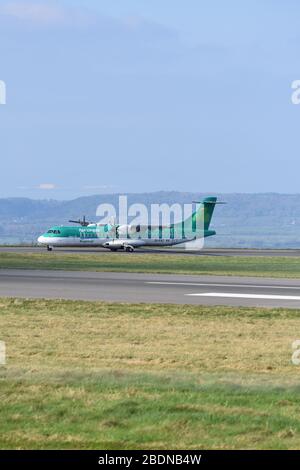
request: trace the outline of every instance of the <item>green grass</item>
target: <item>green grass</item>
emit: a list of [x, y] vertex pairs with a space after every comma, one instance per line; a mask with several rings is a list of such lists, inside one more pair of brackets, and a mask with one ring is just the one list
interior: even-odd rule
[[294, 310], [164, 305], [116, 304], [112, 303], [7, 299], [0, 299], [0, 339], [7, 343], [7, 366], [0, 366], [0, 411], [1, 421], [0, 448], [152, 449], [247, 448], [288, 449], [300, 447], [300, 402], [299, 367], [291, 365], [291, 343], [300, 336], [300, 311]]
[[299, 389], [267, 389], [199, 384], [193, 381], [146, 375], [120, 374], [96, 374], [63, 380], [59, 377], [27, 379], [6, 382], [1, 386], [3, 397], [0, 407], [2, 427], [1, 434], [1, 448], [86, 449], [170, 449], [233, 448], [280, 449], [299, 448], [300, 422], [299, 418], [300, 402]]
[[112, 271], [119, 272], [123, 271], [130, 272], [169, 273], [223, 275], [276, 277], [287, 278], [300, 278], [300, 258], [286, 257], [238, 257], [178, 255], [158, 254], [146, 254], [140, 255], [136, 253], [132, 254], [106, 253], [88, 254], [84, 253], [74, 254], [64, 254], [52, 252], [39, 254], [0, 253], [0, 268], [50, 269], [69, 270]]

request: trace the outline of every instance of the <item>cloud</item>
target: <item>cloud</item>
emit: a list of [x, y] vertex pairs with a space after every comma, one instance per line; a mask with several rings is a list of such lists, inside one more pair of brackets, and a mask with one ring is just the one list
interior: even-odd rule
[[53, 5], [49, 5], [45, 3], [21, 2], [11, 2], [13, 3], [8, 3], [0, 7], [0, 14], [8, 16], [21, 20], [30, 21], [42, 23], [59, 23], [64, 21], [65, 17], [65, 11], [61, 7]]
[[68, 25], [83, 26], [92, 24], [94, 22], [93, 15], [88, 12], [84, 9], [63, 7], [53, 3], [32, 1], [17, 1], [6, 3], [0, 7], [0, 15], [7, 18], [18, 21], [25, 24], [28, 23], [43, 26], [61, 26]]
[[133, 34], [140, 34], [150, 37], [154, 35], [159, 39], [167, 39], [178, 40], [178, 31], [156, 22], [147, 19], [143, 17], [134, 16], [130, 16], [120, 20], [120, 23], [124, 26], [127, 31]]
[[31, 186], [27, 186], [23, 185], [17, 187], [18, 190], [27, 191], [55, 191], [56, 195], [58, 191], [59, 192], [72, 192], [76, 194], [84, 192], [85, 193], [89, 193], [98, 194], [108, 192], [116, 191], [118, 188], [118, 186], [105, 184], [101, 185], [85, 185], [63, 186], [52, 183], [39, 183], [41, 184]]
[[56, 188], [56, 185], [52, 183], [42, 183], [38, 185], [36, 189], [48, 190], [52, 190]]
[[18, 190], [32, 191], [41, 190], [51, 190], [58, 189], [56, 185], [53, 183], [41, 183], [39, 184], [34, 186], [30, 186], [22, 185], [17, 187]]
[[178, 32], [161, 24], [138, 16], [124, 17], [118, 19], [101, 15], [95, 11], [89, 9], [85, 7], [70, 7], [54, 4], [46, 0], [40, 2], [32, 0], [32, 1], [19, 0], [5, 3], [0, 8], [0, 17], [1, 23], [5, 24], [8, 22], [14, 24], [32, 27], [72, 27], [85, 28], [86, 27], [94, 29], [101, 38], [109, 38], [115, 40], [118, 38], [122, 40], [132, 40], [136, 42], [140, 40], [178, 40]]

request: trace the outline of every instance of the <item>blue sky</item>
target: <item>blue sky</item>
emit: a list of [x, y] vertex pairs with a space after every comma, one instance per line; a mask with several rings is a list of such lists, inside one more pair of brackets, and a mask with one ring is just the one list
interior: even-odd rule
[[0, 197], [21, 196], [37, 198], [66, 198], [99, 193], [168, 190], [218, 192], [299, 192], [300, 153], [298, 148], [300, 119], [300, 107], [291, 104], [291, 82], [300, 78], [300, 3], [295, 0], [280, 1], [276, 0], [186, 0], [104, 0], [10, 1], [0, 0], [0, 79], [7, 83], [7, 105], [0, 105], [0, 142], [1, 176]]

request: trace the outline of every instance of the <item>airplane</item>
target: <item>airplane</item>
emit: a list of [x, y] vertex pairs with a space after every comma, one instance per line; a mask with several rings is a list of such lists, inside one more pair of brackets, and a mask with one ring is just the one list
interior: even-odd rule
[[113, 223], [105, 224], [89, 223], [83, 216], [83, 220], [69, 220], [81, 226], [54, 226], [38, 238], [38, 244], [44, 246], [50, 251], [55, 247], [103, 247], [113, 251], [123, 250], [127, 252], [133, 252], [136, 248], [145, 247], [164, 247], [178, 245], [215, 235], [215, 231], [209, 229], [214, 209], [216, 204], [223, 204], [217, 201], [217, 197], [207, 197], [202, 202], [197, 202], [199, 205], [192, 215], [183, 221], [166, 226], [142, 225], [120, 225]]

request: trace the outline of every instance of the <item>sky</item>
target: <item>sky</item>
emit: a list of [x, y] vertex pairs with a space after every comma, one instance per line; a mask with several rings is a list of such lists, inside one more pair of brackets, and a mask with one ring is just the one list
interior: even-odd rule
[[20, 197], [66, 199], [93, 194], [171, 190], [225, 193], [234, 192], [266, 192], [299, 193], [300, 154], [299, 149], [300, 107], [291, 103], [292, 82], [300, 78], [300, 2], [296, 0], [191, 0], [84, 0], [12, 1], [0, 0], [0, 79], [6, 83], [6, 105], [0, 105], [0, 197]]

